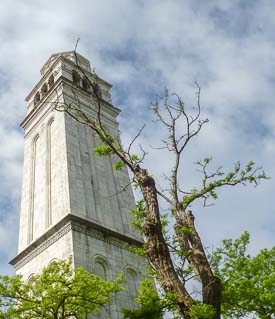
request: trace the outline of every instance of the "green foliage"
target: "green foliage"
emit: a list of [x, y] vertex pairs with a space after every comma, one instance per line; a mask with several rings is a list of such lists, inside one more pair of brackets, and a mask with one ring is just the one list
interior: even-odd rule
[[123, 309], [123, 318], [126, 319], [161, 319], [163, 314], [163, 301], [159, 297], [152, 280], [146, 279], [141, 282], [140, 288], [138, 292], [139, 294], [136, 300], [139, 305], [139, 308], [134, 310]]
[[[265, 249], [261, 250], [254, 258], [247, 253], [247, 246], [249, 243], [249, 232], [244, 232], [241, 237], [235, 240], [229, 239], [223, 241], [223, 246], [217, 249], [210, 257], [212, 267], [216, 275], [220, 277], [222, 281], [222, 314], [224, 319], [234, 319], [243, 318], [249, 315], [256, 315], [255, 319], [270, 319], [275, 312], [275, 247], [269, 250]], [[151, 280], [143, 282], [139, 291], [139, 295], [136, 299], [140, 307], [136, 310], [123, 310], [124, 319], [136, 319], [159, 318], [164, 311], [169, 311], [177, 317], [176, 300], [176, 295], [168, 293], [164, 296], [159, 297], [154, 289]], [[209, 319], [214, 318], [215, 310], [212, 306], [196, 301], [189, 313], [190, 319]], [[186, 267], [186, 277], [192, 273], [192, 269]], [[153, 271], [152, 275], [157, 276]]]
[[145, 244], [144, 242], [142, 247], [139, 247], [127, 244], [124, 245], [125, 248], [134, 253], [138, 256], [142, 256], [146, 255], [146, 242]]
[[[146, 279], [141, 282], [141, 286], [139, 290], [139, 294], [136, 300], [139, 305], [139, 308], [134, 310], [123, 309], [123, 313], [124, 319], [161, 319], [163, 315], [165, 310], [175, 314], [176, 318], [181, 318], [181, 316], [176, 315], [177, 311], [176, 306], [176, 295], [172, 293], [168, 293], [164, 296], [160, 297], [159, 296], [152, 281], [148, 279]], [[215, 311], [212, 306], [204, 304], [198, 301], [192, 307], [188, 315], [192, 319], [211, 319], [215, 316]]]
[[132, 186], [134, 189], [135, 190], [139, 189], [139, 187], [138, 183], [134, 182], [133, 181]]
[[81, 110], [74, 108], [72, 109], [74, 116], [78, 117], [82, 117], [82, 113]]
[[[99, 145], [101, 146], [97, 146], [93, 147], [93, 150], [96, 156], [99, 157], [110, 156], [114, 154], [114, 150], [108, 145]], [[125, 167], [125, 162], [121, 160], [119, 160], [111, 165], [114, 170], [120, 170]], [[115, 146], [115, 149], [119, 149], [120, 148], [119, 146]]]
[[167, 293], [166, 293], [165, 297], [164, 297], [162, 302], [165, 308], [166, 309], [171, 312], [177, 312], [176, 306], [177, 302], [177, 296], [173, 293], [169, 292]]
[[120, 170], [125, 167], [125, 162], [121, 161], [118, 161], [112, 164], [112, 168], [115, 170]]
[[145, 217], [146, 217], [146, 210], [144, 198], [136, 202], [136, 207], [131, 213], [133, 220], [131, 223], [131, 226], [141, 232], [141, 227]]
[[[142, 232], [141, 228], [142, 224], [143, 223], [146, 216], [146, 210], [144, 198], [136, 202], [136, 208], [131, 211], [132, 219], [131, 225], [132, 227], [140, 232]], [[167, 227], [169, 225], [168, 214], [166, 213], [160, 215], [160, 219], [162, 227], [162, 230], [164, 235], [168, 232]]]
[[275, 246], [269, 250], [265, 249], [261, 250], [257, 255], [253, 257], [247, 254], [247, 246], [249, 242], [249, 236], [248, 232], [244, 232], [239, 239], [233, 240], [224, 240], [221, 248], [215, 250], [211, 258], [212, 266], [215, 272], [222, 280], [222, 313], [224, 318], [242, 318], [250, 314], [256, 314], [261, 319], [272, 318], [275, 312]]
[[215, 310], [211, 305], [203, 304], [199, 302], [197, 302], [197, 303], [193, 305], [189, 313], [191, 319], [210, 319], [214, 318], [215, 314]]
[[193, 231], [190, 227], [186, 226], [182, 226], [181, 229], [182, 232], [188, 235], [188, 234], [192, 234], [193, 232]]
[[189, 193], [182, 198], [181, 203], [185, 211], [189, 205], [193, 202], [198, 199], [203, 199], [205, 204], [208, 199], [211, 198], [215, 200], [218, 199], [217, 188], [224, 186], [235, 186], [239, 184], [245, 185], [250, 184], [257, 186], [258, 182], [263, 179], [268, 179], [268, 178], [264, 171], [259, 172], [259, 168], [255, 168], [255, 163], [251, 160], [242, 170], [239, 162], [235, 164], [233, 170], [226, 174], [219, 169], [214, 172], [210, 173], [207, 172], [207, 168], [213, 158], [205, 158], [202, 160], [195, 163], [201, 168], [200, 172], [203, 174], [202, 185], [200, 189], [195, 188], [191, 189]]
[[121, 147], [115, 143], [115, 139], [109, 132], [105, 131], [104, 132], [103, 136], [97, 135], [99, 134], [96, 135], [98, 139], [102, 142], [102, 145], [97, 146], [93, 147], [93, 151], [94, 151], [96, 156], [100, 157], [113, 155], [115, 152], [116, 151], [120, 151], [121, 149]]
[[95, 155], [99, 157], [111, 155], [113, 152], [110, 146], [106, 145], [100, 145], [102, 146], [97, 146], [93, 147], [93, 151], [95, 152]]
[[[203, 159], [202, 162], [207, 165], [208, 164], [212, 161], [212, 157], [207, 157]], [[197, 163], [201, 163], [199, 162], [201, 161], [197, 162]]]
[[6, 276], [0, 276], [0, 304], [2, 308], [0, 311], [0, 318], [11, 319], [31, 319], [35, 318], [52, 319], [78, 318], [86, 315], [95, 313], [99, 311], [100, 307], [110, 303], [113, 294], [121, 291], [122, 278], [118, 277], [114, 282], [109, 282], [96, 275], [89, 272], [81, 267], [74, 269], [71, 266], [71, 259], [67, 260], [54, 261], [50, 266], [43, 269], [42, 274], [34, 275], [28, 283], [24, 282], [21, 276], [17, 275], [12, 277]]
[[102, 132], [102, 135], [96, 134], [98, 135], [96, 135], [99, 140], [104, 144], [106, 145], [109, 144], [113, 144], [115, 143], [115, 139], [111, 133], [109, 133], [104, 127], [104, 132], [101, 127], [98, 127], [98, 130]]
[[139, 156], [136, 154], [131, 154], [130, 157], [133, 162], [135, 162], [139, 160]]

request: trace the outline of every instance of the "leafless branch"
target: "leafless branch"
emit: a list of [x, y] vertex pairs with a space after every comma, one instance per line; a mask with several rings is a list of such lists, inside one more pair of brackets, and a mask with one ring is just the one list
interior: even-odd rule
[[172, 200], [167, 196], [163, 193], [158, 190], [157, 189], [157, 194], [160, 196], [173, 207], [174, 207], [174, 204], [173, 200]]
[[128, 154], [130, 154], [131, 148], [135, 142], [140, 136], [142, 132], [146, 126], [145, 123], [138, 131], [136, 135], [129, 144], [127, 151]]
[[106, 198], [110, 198], [118, 195], [119, 194], [120, 194], [126, 191], [129, 186], [131, 186], [134, 181], [133, 180], [131, 181], [121, 188], [121, 190], [110, 195], [104, 197]]

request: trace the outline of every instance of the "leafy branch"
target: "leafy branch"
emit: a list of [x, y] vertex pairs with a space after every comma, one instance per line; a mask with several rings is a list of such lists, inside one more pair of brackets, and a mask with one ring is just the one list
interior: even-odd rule
[[[218, 197], [216, 189], [225, 186], [235, 186], [239, 184], [243, 185], [252, 184], [256, 187], [260, 181], [264, 179], [268, 179], [268, 177], [261, 167], [255, 167], [255, 163], [251, 160], [243, 169], [238, 161], [234, 166], [233, 170], [226, 174], [222, 172], [220, 166], [216, 171], [209, 173], [207, 170], [208, 166], [212, 159], [213, 158], [206, 158], [196, 163], [200, 168], [199, 172], [202, 173], [202, 186], [200, 189], [194, 188], [188, 193], [181, 191], [186, 194], [181, 201], [184, 211], [197, 199], [202, 199], [205, 207], [209, 198], [216, 200]], [[216, 177], [222, 177], [217, 179]]]

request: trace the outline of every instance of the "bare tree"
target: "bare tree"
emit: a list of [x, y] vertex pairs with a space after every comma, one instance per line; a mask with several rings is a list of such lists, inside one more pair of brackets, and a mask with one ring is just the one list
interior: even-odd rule
[[[96, 112], [95, 116], [91, 116], [82, 109], [76, 98], [73, 103], [57, 103], [55, 108], [59, 111], [64, 111], [80, 123], [89, 127], [95, 132], [102, 145], [95, 147], [95, 151], [98, 155], [107, 156], [116, 156], [118, 169], [126, 165], [133, 175], [133, 180], [138, 186], [144, 199], [138, 205], [135, 225], [141, 230], [145, 241], [145, 251], [149, 262], [164, 293], [174, 296], [175, 307], [182, 318], [191, 318], [192, 307], [199, 302], [186, 287], [187, 280], [196, 276], [201, 284], [202, 304], [215, 308], [215, 314], [213, 318], [219, 319], [221, 315], [221, 286], [220, 279], [214, 275], [209, 262], [202, 242], [196, 229], [194, 214], [189, 210], [191, 203], [202, 199], [204, 205], [208, 205], [209, 199], [217, 199], [216, 190], [223, 186], [234, 186], [240, 184], [252, 184], [257, 185], [259, 180], [268, 178], [260, 168], [255, 168], [254, 162], [249, 162], [243, 169], [239, 163], [234, 166], [233, 170], [225, 174], [220, 168], [213, 172], [207, 172], [211, 158], [196, 162], [202, 174], [202, 184], [200, 188], [184, 191], [179, 183], [179, 171], [181, 167], [181, 160], [187, 146], [199, 133], [208, 120], [201, 118], [200, 93], [200, 88], [197, 83], [197, 100], [196, 107], [190, 115], [181, 97], [175, 94], [171, 95], [166, 91], [164, 97], [155, 101], [152, 108], [157, 120], [167, 131], [167, 139], [163, 140], [163, 148], [174, 155], [174, 164], [169, 177], [169, 189], [164, 191], [157, 187], [156, 180], [147, 169], [142, 166], [146, 153], [141, 146], [141, 156], [133, 155], [132, 150], [133, 145], [142, 133], [143, 128], [139, 130], [137, 134], [127, 147], [123, 147], [119, 140], [108, 131], [102, 122], [102, 105], [105, 103], [100, 94], [96, 73], [93, 74], [94, 80], [92, 81], [78, 63], [76, 51], [75, 58], [78, 70], [87, 81], [91, 89], [91, 98], [95, 103]], [[166, 202], [171, 210], [169, 219], [173, 224], [174, 233], [169, 236], [165, 233], [159, 205], [160, 197]], [[169, 103], [172, 98], [173, 103]]]

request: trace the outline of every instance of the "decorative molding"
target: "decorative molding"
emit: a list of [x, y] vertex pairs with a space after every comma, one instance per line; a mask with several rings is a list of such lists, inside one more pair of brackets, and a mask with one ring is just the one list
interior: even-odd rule
[[72, 230], [83, 234], [90, 237], [103, 241], [106, 243], [107, 243], [120, 248], [126, 249], [126, 242], [121, 240], [114, 237], [109, 236], [103, 232], [93, 228], [88, 227], [90, 226], [78, 224], [76, 223], [72, 223]]
[[19, 253], [14, 259], [9, 262], [17, 271], [19, 269], [45, 250], [50, 246], [56, 242], [70, 231], [75, 232], [82, 233], [83, 235], [91, 237], [95, 239], [103, 241], [108, 244], [118, 247], [122, 249], [128, 250], [127, 245], [131, 245], [139, 247], [143, 246], [143, 242], [137, 239], [117, 232], [113, 230], [97, 224], [93, 222], [74, 215], [68, 214], [61, 220], [55, 225], [48, 230], [44, 235], [40, 237], [29, 245], [26, 249]]
[[[21, 253], [13, 259], [10, 263], [16, 270], [20, 269], [23, 266], [38, 255], [40, 254], [50, 246], [61, 238], [70, 231], [71, 231], [71, 225], [69, 222], [58, 230], [51, 236], [48, 238], [44, 239], [43, 236], [38, 239], [34, 242]], [[42, 241], [41, 243], [39, 242]]]

